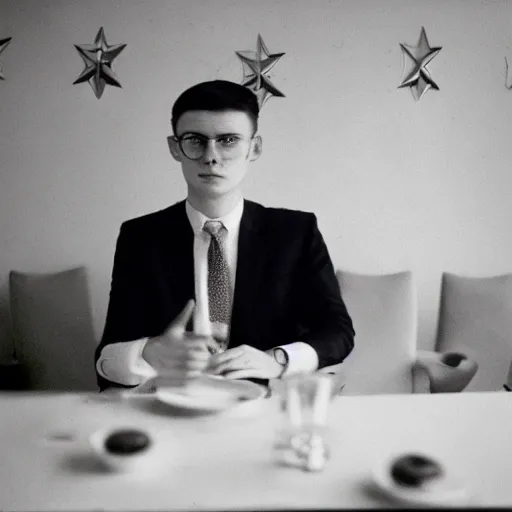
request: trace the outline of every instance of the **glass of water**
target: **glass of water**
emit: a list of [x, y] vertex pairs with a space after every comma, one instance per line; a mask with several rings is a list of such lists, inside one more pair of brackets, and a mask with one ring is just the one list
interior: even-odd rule
[[325, 432], [327, 424], [327, 416], [333, 388], [333, 381], [332, 376], [318, 372], [309, 374], [302, 374], [284, 378], [281, 383], [279, 391], [281, 398], [283, 421], [275, 447], [277, 451], [279, 461], [287, 465], [297, 466], [310, 471], [322, 470], [329, 456], [329, 452], [325, 440]]

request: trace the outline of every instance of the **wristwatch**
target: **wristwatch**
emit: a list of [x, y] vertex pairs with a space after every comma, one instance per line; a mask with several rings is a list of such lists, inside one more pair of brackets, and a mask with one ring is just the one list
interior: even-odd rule
[[280, 377], [284, 374], [288, 366], [289, 362], [289, 358], [288, 354], [284, 349], [280, 348], [275, 348], [273, 351], [273, 355], [277, 363], [279, 363], [282, 367], [282, 371], [280, 375], [278, 376]]

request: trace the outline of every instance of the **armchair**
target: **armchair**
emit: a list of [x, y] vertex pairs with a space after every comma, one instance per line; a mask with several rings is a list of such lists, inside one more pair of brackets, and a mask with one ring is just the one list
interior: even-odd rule
[[343, 299], [352, 318], [356, 334], [354, 349], [343, 363], [325, 368], [320, 371], [333, 374], [337, 389], [343, 389], [343, 395], [410, 393], [427, 392], [436, 393], [461, 391], [473, 377], [477, 368], [476, 363], [468, 359], [464, 353], [439, 353], [416, 350], [417, 328], [417, 302], [412, 272], [406, 271], [392, 274], [376, 275], [360, 274], [339, 270], [337, 274]]
[[30, 274], [14, 271], [10, 271], [10, 301], [16, 357], [27, 375], [30, 390], [78, 391], [97, 390], [96, 376], [94, 369], [94, 352], [96, 345], [93, 330], [89, 299], [86, 271], [83, 266], [52, 274]]
[[478, 364], [478, 371], [467, 387], [467, 391], [493, 391], [502, 390], [504, 384], [512, 385], [512, 274], [497, 275], [486, 277], [467, 277], [445, 272], [442, 277], [438, 328], [436, 344], [437, 351], [452, 351], [464, 353]]

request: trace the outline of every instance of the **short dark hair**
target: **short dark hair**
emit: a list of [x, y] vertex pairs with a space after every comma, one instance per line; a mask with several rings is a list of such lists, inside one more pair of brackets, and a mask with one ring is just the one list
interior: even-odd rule
[[173, 105], [171, 122], [174, 134], [176, 134], [176, 126], [181, 115], [188, 111], [208, 110], [209, 111], [221, 111], [232, 110], [244, 112], [247, 114], [253, 123], [254, 133], [256, 133], [258, 126], [259, 104], [256, 96], [251, 90], [244, 86], [233, 82], [222, 80], [215, 80], [200, 83], [191, 87], [183, 92], [177, 99]]

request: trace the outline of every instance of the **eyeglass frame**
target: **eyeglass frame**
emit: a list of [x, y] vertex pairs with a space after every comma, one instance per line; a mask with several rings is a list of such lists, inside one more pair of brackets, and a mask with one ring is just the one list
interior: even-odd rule
[[[215, 137], [207, 137], [201, 133], [193, 132], [186, 132], [180, 136], [172, 135], [171, 137], [178, 145], [183, 155], [188, 159], [194, 161], [201, 159], [204, 155], [206, 151], [208, 142], [212, 140], [216, 142], [221, 138], [230, 136], [239, 138], [239, 142], [244, 142], [246, 141], [251, 142], [258, 137], [255, 133], [248, 139], [241, 137], [236, 133], [227, 133], [219, 135]], [[187, 136], [193, 136], [197, 137], [205, 142], [204, 150], [202, 154], [196, 158], [190, 158], [184, 150], [182, 144], [182, 140]], [[222, 150], [219, 151], [222, 153]]]

